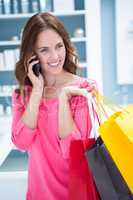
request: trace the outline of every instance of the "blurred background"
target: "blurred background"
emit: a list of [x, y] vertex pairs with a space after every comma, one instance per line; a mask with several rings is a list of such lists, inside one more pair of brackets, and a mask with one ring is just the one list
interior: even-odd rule
[[13, 91], [17, 84], [14, 75], [14, 69], [16, 61], [19, 59], [19, 48], [21, 41], [21, 33], [26, 22], [31, 16], [37, 12], [51, 12], [58, 17], [64, 24], [68, 32], [79, 56], [77, 73], [81, 76], [96, 80], [100, 91], [108, 98], [118, 104], [123, 106], [133, 103], [133, 0], [69, 0], [65, 1], [61, 0], [0, 0], [0, 199], [5, 200], [11, 199], [16, 200], [24, 200], [27, 176], [27, 153], [18, 151], [14, 146], [10, 140], [11, 132], [11, 121], [12, 117], [11, 104], [11, 96]]

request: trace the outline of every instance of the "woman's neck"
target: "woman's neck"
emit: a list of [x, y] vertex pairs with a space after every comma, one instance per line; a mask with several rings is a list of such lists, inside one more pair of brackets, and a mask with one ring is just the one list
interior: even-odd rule
[[58, 75], [50, 76], [47, 75], [45, 78], [45, 86], [48, 87], [58, 87], [62, 85], [65, 81], [67, 73], [68, 72], [64, 72], [64, 71]]

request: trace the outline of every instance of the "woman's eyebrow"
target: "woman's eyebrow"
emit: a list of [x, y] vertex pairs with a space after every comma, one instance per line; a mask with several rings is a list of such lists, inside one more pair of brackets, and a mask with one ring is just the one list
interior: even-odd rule
[[[43, 47], [39, 47], [36, 49], [48, 48], [50, 47], [47, 46], [41, 46]], [[63, 42], [62, 41], [58, 42], [55, 46], [57, 46], [61, 44], [63, 44]]]
[[43, 47], [39, 47], [36, 49], [48, 48], [50, 47], [47, 46], [41, 46]]
[[56, 46], [60, 44], [63, 44], [63, 42], [61, 41], [57, 43]]

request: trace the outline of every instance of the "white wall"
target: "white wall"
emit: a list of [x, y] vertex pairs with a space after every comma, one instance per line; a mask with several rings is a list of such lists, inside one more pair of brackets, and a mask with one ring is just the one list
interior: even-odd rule
[[[116, 38], [117, 56], [117, 79], [119, 84], [133, 84], [133, 0], [116, 0]], [[129, 30], [131, 21], [132, 21], [132, 33], [130, 32], [129, 34]]]
[[0, 175], [0, 199], [3, 200], [25, 200], [26, 193], [27, 187], [27, 172], [23, 171], [19, 171], [21, 172], [1, 172]]
[[88, 39], [87, 44], [87, 63], [89, 63], [88, 70], [88, 76], [91, 78], [96, 80], [98, 84], [98, 86], [101, 92], [103, 90], [103, 86], [102, 67], [102, 59], [101, 34], [101, 0], [85, 0], [86, 16], [86, 22], [87, 26], [86, 35]]

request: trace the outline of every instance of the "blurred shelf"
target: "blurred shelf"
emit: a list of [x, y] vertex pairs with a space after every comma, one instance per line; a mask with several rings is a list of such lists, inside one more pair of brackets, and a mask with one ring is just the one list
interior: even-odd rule
[[12, 92], [8, 93], [0, 93], [0, 97], [10, 97], [12, 94]]
[[72, 40], [71, 41], [75, 43], [78, 42], [86, 42], [87, 40], [87, 38], [85, 37], [76, 37], [78, 38], [74, 37], [70, 39]]
[[[17, 14], [0, 14], [0, 19], [4, 20], [2, 19], [8, 19], [8, 20], [10, 19], [29, 18], [35, 14], [36, 13], [21, 13]], [[83, 15], [85, 14], [85, 10], [72, 10], [74, 11], [63, 12], [65, 11], [55, 12], [51, 12], [47, 11], [50, 13], [56, 16], [70, 16], [79, 15]]]
[[20, 45], [20, 40], [16, 40], [18, 41], [0, 41], [0, 46], [9, 46], [16, 45]]
[[11, 171], [9, 172], [18, 171], [26, 171], [28, 167], [28, 156], [27, 152], [23, 152], [17, 149], [15, 149], [13, 148], [10, 153], [9, 153], [7, 157], [3, 163], [0, 167], [0, 172], [7, 172]]
[[78, 63], [78, 68], [87, 68], [88, 64], [87, 62], [82, 62]]
[[[20, 45], [21, 41], [20, 40], [12, 41], [8, 40], [10, 41], [0, 41], [0, 46], [9, 46]], [[87, 38], [85, 37], [73, 37], [72, 36], [71, 41], [75, 43], [78, 42], [86, 42]]]

